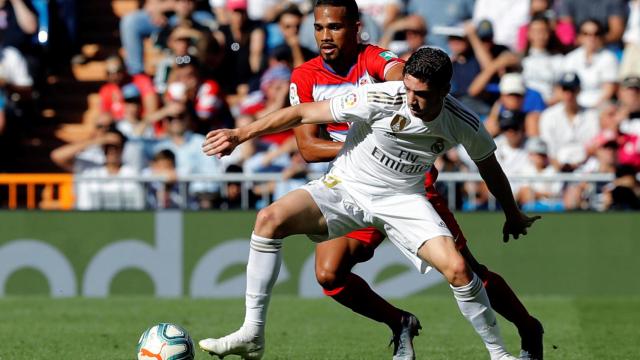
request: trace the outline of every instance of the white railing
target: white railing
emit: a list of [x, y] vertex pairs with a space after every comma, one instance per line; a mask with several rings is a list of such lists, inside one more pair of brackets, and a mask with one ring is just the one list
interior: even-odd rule
[[[220, 185], [221, 196], [227, 196], [225, 183], [241, 183], [241, 209], [250, 209], [249, 192], [254, 183], [258, 183], [274, 181], [283, 181], [282, 173], [269, 173], [251, 174], [233, 173], [231, 174], [209, 175], [198, 175], [182, 176], [177, 179], [178, 192], [181, 199], [181, 208], [186, 208], [189, 195], [189, 183], [198, 182], [216, 183]], [[561, 173], [550, 175], [528, 176], [521, 175], [508, 177], [513, 184], [528, 183], [553, 182], [573, 183], [580, 182], [594, 183], [611, 182], [614, 178], [613, 174], [606, 174], [602, 173], [594, 174]], [[160, 176], [114, 177], [110, 178], [81, 176], [75, 176], [74, 181], [76, 189], [83, 184], [90, 183], [137, 183], [143, 188], [145, 193], [149, 190], [149, 183], [167, 183], [167, 178]], [[479, 182], [483, 180], [478, 173], [442, 172], [437, 179], [438, 183], [445, 183], [447, 187], [447, 200], [450, 208], [454, 209], [457, 199], [456, 184], [470, 182]], [[312, 173], [307, 176], [309, 180], [321, 177], [322, 173]], [[489, 202], [489, 209], [493, 210], [497, 207], [492, 197]], [[270, 202], [269, 194], [265, 194], [261, 197], [266, 205]], [[164, 195], [161, 189], [157, 196]], [[476, 194], [470, 193], [471, 198]], [[162, 209], [162, 203], [158, 206]], [[640, 174], [637, 175], [640, 181]]]

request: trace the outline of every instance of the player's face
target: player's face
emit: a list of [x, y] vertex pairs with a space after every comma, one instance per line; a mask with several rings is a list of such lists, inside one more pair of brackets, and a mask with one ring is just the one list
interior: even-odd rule
[[428, 84], [423, 82], [409, 74], [405, 74], [403, 81], [407, 92], [407, 102], [410, 110], [413, 115], [427, 121], [435, 119], [441, 110], [444, 98], [448, 92], [448, 89], [431, 88]]
[[339, 61], [349, 54], [356, 51], [358, 43], [358, 35], [357, 31], [359, 23], [353, 23], [348, 20], [346, 16], [346, 7], [322, 6], [315, 8], [314, 12], [315, 20], [314, 25], [316, 42], [320, 51], [320, 55], [326, 62], [330, 63]]

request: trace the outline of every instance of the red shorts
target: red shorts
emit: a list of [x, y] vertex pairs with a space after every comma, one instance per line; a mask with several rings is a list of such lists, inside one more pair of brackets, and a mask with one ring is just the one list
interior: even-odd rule
[[[451, 232], [456, 242], [456, 248], [459, 250], [466, 246], [466, 239], [453, 214], [449, 209], [446, 201], [435, 188], [434, 184], [438, 176], [438, 172], [435, 167], [431, 167], [430, 171], [425, 175], [425, 192], [427, 198]], [[381, 243], [385, 236], [379, 230], [374, 227], [370, 227], [362, 229], [356, 230], [344, 236], [358, 240], [368, 245], [372, 245], [376, 247]]]

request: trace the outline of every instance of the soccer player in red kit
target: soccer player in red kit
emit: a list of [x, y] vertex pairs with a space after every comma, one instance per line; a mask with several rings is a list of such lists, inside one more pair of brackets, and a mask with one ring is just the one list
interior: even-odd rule
[[[347, 92], [361, 85], [374, 82], [402, 80], [403, 62], [391, 52], [373, 45], [358, 44], [358, 17], [357, 6], [353, 0], [318, 0], [314, 8], [316, 41], [321, 55], [295, 69], [292, 75], [290, 90], [290, 101], [292, 105], [304, 102], [321, 101]], [[346, 236], [316, 244], [316, 276], [325, 294], [357, 313], [388, 325], [393, 332], [394, 350], [394, 359], [415, 359], [411, 340], [418, 332], [420, 325], [415, 316], [395, 307], [375, 293], [363, 279], [351, 272], [352, 267], [371, 258], [375, 249], [385, 236], [374, 228], [366, 228], [351, 233]], [[504, 317], [516, 325], [522, 340], [522, 356], [527, 359], [542, 359], [542, 325], [531, 316], [501, 276], [490, 271], [476, 260], [467, 247], [465, 238], [442, 196], [435, 190], [434, 183], [437, 177], [437, 171], [433, 166], [425, 178], [425, 189], [429, 200], [457, 240], [456, 245], [471, 267], [483, 281], [493, 308]], [[309, 162], [321, 162], [333, 160], [340, 150], [349, 128], [344, 122], [324, 125], [303, 125], [294, 129], [301, 155]], [[328, 139], [319, 134], [329, 135]]]

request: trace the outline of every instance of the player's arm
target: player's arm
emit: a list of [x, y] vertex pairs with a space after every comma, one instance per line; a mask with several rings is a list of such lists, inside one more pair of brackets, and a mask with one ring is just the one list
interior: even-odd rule
[[333, 160], [337, 155], [342, 147], [343, 143], [335, 141], [324, 139], [318, 136], [320, 128], [315, 124], [305, 124], [294, 128], [294, 132], [298, 146], [299, 152], [306, 162], [325, 162]]
[[246, 141], [263, 135], [280, 132], [294, 127], [302, 123], [316, 124], [333, 122], [333, 118], [330, 106], [330, 100], [319, 102], [305, 103], [298, 105], [281, 109], [265, 116], [245, 126], [234, 129], [220, 129], [209, 132], [206, 137], [203, 147], [205, 154], [209, 156], [217, 155], [221, 156], [230, 154], [238, 145]]
[[506, 219], [503, 229], [503, 239], [505, 242], [509, 240], [511, 234], [516, 239], [521, 235], [527, 235], [527, 228], [531, 226], [540, 216], [529, 217], [520, 211], [513, 196], [509, 182], [494, 154], [492, 154], [485, 159], [476, 162], [479, 172], [491, 192], [502, 206]]

